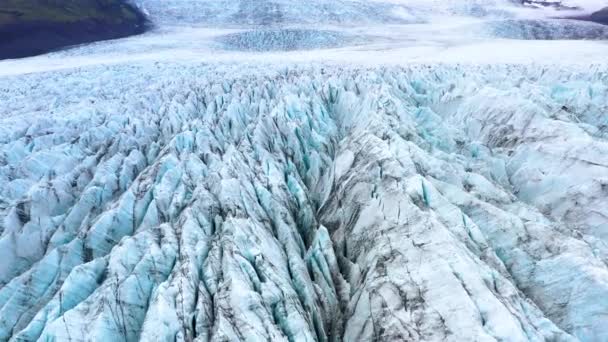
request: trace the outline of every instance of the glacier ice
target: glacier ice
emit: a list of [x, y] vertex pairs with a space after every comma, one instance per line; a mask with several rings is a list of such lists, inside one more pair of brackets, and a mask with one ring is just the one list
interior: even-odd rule
[[575, 20], [559, 19], [561, 20], [533, 20], [529, 19], [521, 20], [510, 19], [494, 21], [488, 24], [491, 35], [497, 37], [515, 39], [548, 40], [561, 40], [565, 39], [570, 40], [584, 39], [593, 40], [604, 40], [608, 39], [608, 27], [604, 25], [594, 23]]
[[463, 65], [420, 65], [366, 68], [329, 65], [282, 66], [149, 62], [139, 62], [0, 77], [0, 340], [22, 341], [83, 340], [309, 341], [404, 340], [602, 341], [608, 339], [608, 159], [607, 127], [608, 73], [603, 66]]
[[301, 24], [322, 24], [355, 25], [365, 23], [379, 23], [383, 22], [402, 23], [419, 22], [424, 20], [417, 16], [405, 16], [399, 15], [398, 9], [405, 9], [416, 12], [416, 7], [385, 1], [319, 0], [310, 0], [305, 2], [289, 0], [262, 0], [256, 1], [244, 0], [135, 0], [133, 1], [142, 8], [161, 25], [207, 25], [228, 26], [243, 25], [256, 27]]
[[588, 63], [606, 55], [605, 42], [572, 41], [607, 38], [604, 26], [571, 20], [556, 20], [554, 10], [516, 8], [510, 0], [340, 0], [237, 0], [134, 0], [157, 26], [153, 31], [138, 37], [83, 46], [27, 60], [0, 62], [0, 341], [238, 341], [368, 341], [372, 340], [477, 341], [608, 341], [608, 68]]
[[231, 50], [270, 51], [284, 51], [304, 49], [311, 49], [335, 47], [339, 47], [346, 44], [350, 40], [354, 40], [340, 33], [324, 30], [292, 29], [282, 29], [270, 30], [267, 29], [263, 30], [255, 30], [228, 34], [223, 36], [218, 37], [218, 41], [223, 47]]

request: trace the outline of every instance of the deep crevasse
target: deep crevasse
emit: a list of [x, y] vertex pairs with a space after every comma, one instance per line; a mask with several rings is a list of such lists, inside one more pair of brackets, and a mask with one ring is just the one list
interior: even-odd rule
[[603, 340], [607, 337], [608, 277], [606, 235], [608, 215], [607, 73], [603, 67], [557, 71], [537, 66], [465, 66], [449, 65], [362, 69], [327, 66], [278, 67], [141, 63], [2, 78], [0, 83], [2, 107], [0, 131], [0, 340], [106, 339], [115, 340], [391, 340]]

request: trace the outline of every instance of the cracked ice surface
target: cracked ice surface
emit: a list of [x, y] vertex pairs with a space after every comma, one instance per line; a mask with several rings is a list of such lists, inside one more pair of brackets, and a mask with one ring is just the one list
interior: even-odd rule
[[412, 340], [441, 341], [600, 341], [608, 339], [608, 169], [607, 72], [605, 67], [469, 66], [446, 65], [373, 68], [322, 66], [273, 67], [139, 62], [0, 78], [0, 315], [0, 341], [71, 340], [324, 341]]
[[230, 50], [269, 51], [277, 50], [282, 51], [305, 49], [321, 48], [338, 47], [347, 43], [349, 39], [338, 32], [313, 30], [277, 29], [279, 30], [257, 30], [234, 33], [218, 37], [218, 41], [226, 48]]

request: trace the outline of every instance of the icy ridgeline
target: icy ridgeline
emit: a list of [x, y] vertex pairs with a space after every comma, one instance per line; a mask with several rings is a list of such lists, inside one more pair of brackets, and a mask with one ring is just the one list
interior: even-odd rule
[[607, 71], [601, 68], [555, 72], [537, 66], [469, 67], [444, 66], [357, 70], [318, 66], [279, 70], [162, 64], [102, 67], [0, 79], [2, 114], [0, 125], [0, 340], [144, 340], [353, 341], [357, 340], [598, 341], [608, 340], [608, 217]]
[[[408, 6], [398, 2], [384, 1], [354, 0], [311, 0], [305, 1], [287, 0], [139, 0], [132, 1], [147, 12], [154, 22], [161, 26], [194, 26], [207, 25], [225, 27], [266, 27], [279, 25], [314, 24], [358, 25], [373, 23], [396, 23], [417, 22], [421, 20], [420, 14], [432, 6], [434, 9], [448, 7], [445, 3], [429, 3], [424, 1], [412, 3]], [[419, 7], [425, 7], [422, 11]]]

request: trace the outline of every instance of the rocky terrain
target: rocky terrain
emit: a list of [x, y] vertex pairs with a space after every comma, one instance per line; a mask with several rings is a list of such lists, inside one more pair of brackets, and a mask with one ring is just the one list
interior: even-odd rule
[[147, 24], [144, 15], [135, 7], [121, 0], [91, 0], [65, 1], [21, 0], [4, 0], [0, 5], [0, 59], [24, 57], [40, 54], [68, 46], [96, 41], [123, 37], [144, 32]]

